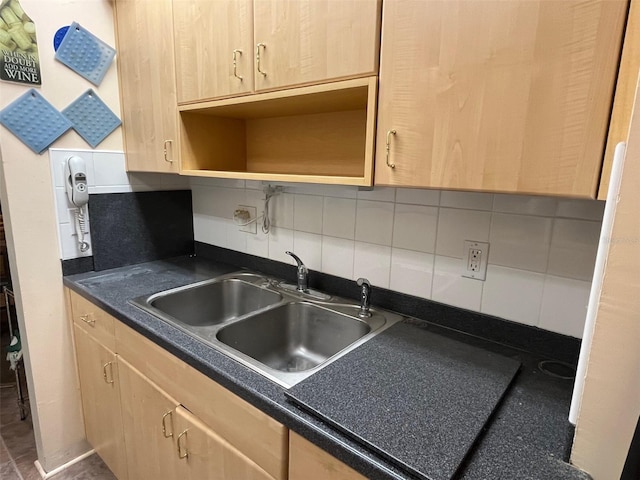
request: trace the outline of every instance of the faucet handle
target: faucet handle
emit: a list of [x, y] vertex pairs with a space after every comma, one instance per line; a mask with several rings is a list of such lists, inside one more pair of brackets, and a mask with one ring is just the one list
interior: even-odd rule
[[361, 277], [362, 278], [358, 278], [357, 282], [356, 282], [358, 286], [363, 287], [361, 286], [365, 285], [370, 288], [371, 286], [371, 284], [368, 279]]

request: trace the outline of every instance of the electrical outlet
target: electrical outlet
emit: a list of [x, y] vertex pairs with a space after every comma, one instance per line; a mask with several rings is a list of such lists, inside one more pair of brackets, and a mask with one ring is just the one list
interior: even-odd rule
[[257, 234], [257, 211], [256, 207], [242, 205], [238, 205], [234, 212], [233, 219], [236, 224], [240, 227], [240, 231], [255, 234]]
[[463, 272], [461, 276], [484, 281], [486, 279], [486, 275], [489, 247], [489, 243], [464, 240], [463, 263]]

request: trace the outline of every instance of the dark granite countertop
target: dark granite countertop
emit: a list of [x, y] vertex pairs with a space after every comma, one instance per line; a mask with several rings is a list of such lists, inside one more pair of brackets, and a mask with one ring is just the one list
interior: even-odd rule
[[[286, 400], [284, 388], [163, 321], [129, 304], [130, 299], [239, 270], [234, 266], [213, 262], [200, 257], [181, 257], [174, 259], [157, 261], [98, 272], [91, 272], [65, 277], [64, 284], [137, 331], [285, 425], [368, 477], [374, 479], [393, 479], [412, 478], [407, 473]], [[454, 479], [488, 479], [550, 480], [590, 479], [588, 475], [565, 463], [573, 439], [567, 416], [573, 382], [542, 373], [538, 367], [539, 360], [526, 352], [432, 324], [427, 318], [406, 320], [414, 326], [515, 359], [522, 364], [520, 372]], [[399, 407], [412, 408], [402, 404], [403, 396], [398, 396]], [[400, 350], [397, 355], [406, 354]]]

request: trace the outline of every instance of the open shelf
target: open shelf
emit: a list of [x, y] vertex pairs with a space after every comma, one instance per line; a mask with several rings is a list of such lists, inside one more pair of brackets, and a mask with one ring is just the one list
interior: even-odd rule
[[326, 84], [188, 105], [179, 106], [181, 136], [180, 141], [181, 173], [185, 175], [259, 180], [343, 184], [367, 186], [372, 185], [377, 87], [376, 76]]

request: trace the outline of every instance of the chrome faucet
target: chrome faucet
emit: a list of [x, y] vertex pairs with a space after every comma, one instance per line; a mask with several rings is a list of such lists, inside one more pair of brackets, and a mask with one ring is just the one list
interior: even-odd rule
[[357, 315], [363, 318], [371, 317], [370, 306], [371, 289], [371, 285], [369, 281], [365, 278], [359, 278], [357, 281], [357, 285], [361, 288], [360, 301], [361, 299], [360, 309]]
[[297, 263], [297, 291], [304, 293], [308, 293], [308, 270], [299, 257], [292, 252], [286, 250], [285, 254], [292, 256]]

